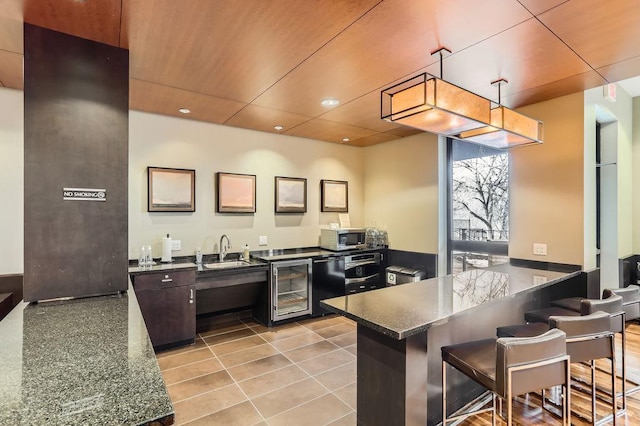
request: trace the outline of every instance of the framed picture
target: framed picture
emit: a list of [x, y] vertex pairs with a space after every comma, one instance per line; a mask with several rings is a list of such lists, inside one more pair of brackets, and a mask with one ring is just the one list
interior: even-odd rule
[[307, 210], [307, 180], [303, 178], [296, 178], [275, 176], [275, 213], [305, 213]]
[[148, 185], [148, 201], [147, 212], [195, 212], [195, 170], [154, 167], [147, 167]]
[[217, 212], [222, 213], [256, 213], [256, 175], [225, 173], [219, 171], [216, 175], [217, 205]]
[[321, 212], [348, 212], [348, 181], [321, 180]]

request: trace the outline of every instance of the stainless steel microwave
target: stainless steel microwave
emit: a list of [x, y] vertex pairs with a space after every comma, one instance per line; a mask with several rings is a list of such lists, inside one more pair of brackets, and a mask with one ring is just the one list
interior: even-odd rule
[[343, 228], [339, 229], [321, 229], [320, 246], [322, 248], [334, 251], [338, 251], [356, 249], [365, 247], [365, 237], [366, 233], [365, 229], [359, 228]]

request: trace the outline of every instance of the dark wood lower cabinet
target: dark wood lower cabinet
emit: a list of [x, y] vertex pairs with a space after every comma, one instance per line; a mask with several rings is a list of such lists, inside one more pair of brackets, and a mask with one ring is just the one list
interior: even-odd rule
[[196, 328], [195, 271], [181, 271], [175, 272], [146, 274], [134, 276], [133, 283], [137, 298], [154, 348], [165, 348], [194, 342]]

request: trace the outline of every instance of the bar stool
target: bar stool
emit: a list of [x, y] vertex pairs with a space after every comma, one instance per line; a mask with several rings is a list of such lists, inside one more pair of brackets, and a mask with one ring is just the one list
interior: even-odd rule
[[[627, 319], [626, 314], [627, 310], [624, 307], [624, 297], [606, 289], [603, 292], [603, 299], [597, 299], [565, 298], [550, 303], [556, 308], [567, 309], [584, 315], [598, 311], [603, 311], [611, 314], [611, 330], [615, 333], [620, 333], [622, 342], [621, 346], [622, 372], [622, 392], [616, 396], [618, 397], [622, 396], [622, 407], [621, 414], [625, 412], [627, 407], [627, 397], [628, 393], [626, 387], [627, 378], [626, 367], [626, 330], [625, 323]], [[640, 288], [637, 288], [637, 299], [635, 307], [629, 306], [632, 313], [640, 304]], [[629, 299], [633, 298], [633, 289], [625, 293]], [[536, 317], [542, 317], [539, 313]]]
[[[622, 297], [623, 305], [623, 309], [625, 313], [625, 322], [637, 321], [640, 317], [640, 287], [636, 285], [629, 285], [629, 287], [613, 289], [603, 289], [603, 299], [615, 295]], [[634, 382], [626, 378], [626, 364], [623, 358], [623, 372], [622, 376], [623, 384], [623, 391], [627, 396], [640, 390], [640, 384]], [[630, 389], [624, 390], [627, 381], [635, 386]], [[622, 334], [624, 349], [626, 346], [626, 342], [625, 333]], [[624, 357], [625, 352], [623, 348], [623, 357]]]
[[[553, 329], [539, 336], [524, 338], [511, 338], [489, 339], [442, 347], [442, 384], [443, 426], [450, 422], [475, 414], [492, 411], [492, 424], [495, 426], [496, 396], [507, 402], [507, 424], [512, 425], [512, 398], [518, 395], [555, 386], [562, 385], [562, 425], [570, 424], [570, 361], [567, 355], [566, 334], [558, 329]], [[447, 418], [446, 410], [447, 398], [446, 367], [447, 363], [492, 392], [492, 407], [454, 416]]]
[[[566, 336], [567, 353], [570, 357], [572, 363], [589, 362], [591, 367], [591, 386], [592, 424], [596, 425], [596, 394], [595, 359], [608, 358], [611, 362], [611, 395], [617, 395], [615, 384], [616, 375], [615, 360], [615, 344], [614, 333], [611, 329], [611, 315], [606, 312], [599, 311], [587, 315], [579, 316], [551, 316], [548, 324], [538, 323], [501, 327], [497, 327], [497, 334], [499, 338], [528, 336], [541, 331], [557, 328], [565, 332]], [[616, 424], [617, 412], [616, 398], [611, 398], [611, 405], [614, 425]], [[604, 417], [599, 422], [609, 419]]]

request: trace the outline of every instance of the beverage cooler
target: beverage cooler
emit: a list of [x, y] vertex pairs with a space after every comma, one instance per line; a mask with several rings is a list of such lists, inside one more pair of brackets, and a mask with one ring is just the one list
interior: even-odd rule
[[271, 290], [271, 322], [307, 315], [311, 314], [312, 306], [312, 291], [311, 287], [312, 263], [311, 259], [296, 260], [275, 262], [271, 263], [271, 274], [270, 278]]

